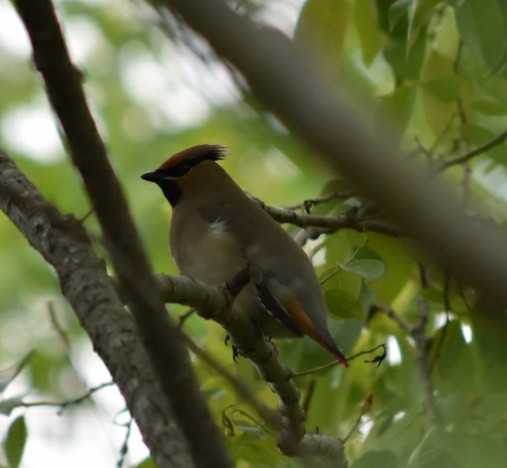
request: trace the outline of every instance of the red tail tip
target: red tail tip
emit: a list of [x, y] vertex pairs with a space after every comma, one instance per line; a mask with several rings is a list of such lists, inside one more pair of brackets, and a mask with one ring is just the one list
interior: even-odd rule
[[344, 368], [348, 368], [349, 364], [347, 358], [335, 345], [331, 347], [328, 347], [328, 350], [333, 354], [336, 359]]
[[349, 366], [348, 360], [343, 355], [339, 354], [335, 354], [336, 359], [344, 368], [348, 368]]
[[345, 368], [349, 367], [348, 361], [346, 357], [339, 349], [332, 339], [330, 335], [327, 337], [317, 336], [316, 338], [319, 343], [332, 354], [341, 365]]

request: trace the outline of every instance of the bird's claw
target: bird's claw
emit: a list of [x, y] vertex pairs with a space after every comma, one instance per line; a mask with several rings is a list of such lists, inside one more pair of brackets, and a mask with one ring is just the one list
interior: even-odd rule
[[240, 350], [238, 346], [232, 345], [233, 356], [232, 354], [233, 360], [235, 362], [237, 362], [238, 358], [242, 355]]

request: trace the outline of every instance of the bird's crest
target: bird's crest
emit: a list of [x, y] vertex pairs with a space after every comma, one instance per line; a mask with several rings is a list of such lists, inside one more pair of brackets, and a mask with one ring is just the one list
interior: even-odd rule
[[181, 151], [169, 157], [159, 168], [159, 170], [166, 171], [177, 168], [179, 166], [183, 165], [192, 167], [206, 160], [216, 161], [224, 158], [227, 152], [227, 147], [220, 145], [215, 145], [204, 144], [200, 145], [196, 145]]

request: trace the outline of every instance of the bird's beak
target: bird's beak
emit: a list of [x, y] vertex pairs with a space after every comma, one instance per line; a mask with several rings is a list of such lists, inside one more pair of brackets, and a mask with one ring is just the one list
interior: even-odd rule
[[165, 178], [163, 174], [162, 174], [157, 170], [154, 171], [145, 173], [146, 174], [141, 175], [142, 179], [147, 181], [156, 183], [160, 182]]

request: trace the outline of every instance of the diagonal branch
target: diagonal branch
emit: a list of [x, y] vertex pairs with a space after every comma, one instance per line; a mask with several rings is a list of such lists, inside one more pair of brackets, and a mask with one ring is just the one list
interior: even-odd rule
[[304, 456], [312, 455], [327, 456], [331, 453], [337, 460], [337, 467], [346, 467], [343, 452], [343, 445], [339, 440], [320, 434], [304, 434], [304, 424], [305, 416], [301, 406], [299, 391], [292, 379], [292, 372], [279, 362], [274, 344], [266, 340], [246, 316], [235, 310], [229, 293], [225, 287], [221, 288], [211, 287], [195, 280], [185, 277], [176, 277], [161, 275], [159, 281], [162, 298], [167, 302], [175, 302], [193, 307], [204, 319], [210, 319], [220, 324], [231, 336], [243, 354], [255, 364], [264, 379], [273, 386], [281, 401], [282, 421], [266, 420], [280, 431], [278, 445], [285, 454]]
[[[224, 0], [211, 0], [212, 5], [204, 9], [200, 0], [157, 0], [163, 5], [181, 15], [188, 24], [206, 38], [217, 52], [240, 71], [256, 95], [296, 134], [303, 138], [336, 171], [344, 175], [369, 198], [387, 209], [395, 221], [407, 234], [415, 238], [458, 276], [477, 286], [494, 301], [507, 305], [507, 290], [504, 286], [504, 280], [507, 276], [507, 239], [497, 228], [468, 218], [456, 196], [431, 174], [428, 169], [405, 158], [395, 158], [397, 147], [387, 131], [376, 131], [382, 138], [375, 138], [359, 117], [321, 76], [313, 63], [309, 62], [286, 36], [268, 27], [260, 27], [247, 18], [233, 11]], [[491, 308], [491, 319], [505, 323], [507, 317], [497, 313], [498, 308]]]
[[[0, 153], [0, 207], [22, 232], [30, 243], [56, 270], [64, 294], [73, 308], [83, 327], [89, 335], [95, 348], [109, 369], [141, 431], [154, 459], [160, 467], [174, 467], [189, 468], [193, 466], [186, 442], [174, 421], [174, 416], [163, 398], [144, 349], [141, 345], [133, 319], [123, 306], [111, 278], [107, 275], [104, 262], [96, 257], [91, 243], [80, 223], [70, 216], [64, 216], [48, 203], [5, 154]], [[164, 294], [171, 301], [198, 307], [205, 318], [228, 314], [231, 299], [226, 288], [213, 288], [184, 277], [163, 277], [159, 280]], [[240, 397], [254, 408], [264, 420], [277, 430], [287, 429], [287, 415], [296, 414], [298, 408], [287, 408], [283, 418], [261, 404], [239, 380], [181, 333], [179, 338], [184, 340], [191, 351], [231, 383]], [[295, 454], [303, 456], [330, 456], [343, 458], [343, 446], [339, 441], [321, 434], [306, 434], [295, 450]], [[272, 373], [276, 388], [292, 388], [287, 379], [288, 371], [279, 364], [275, 365], [268, 360], [262, 363], [265, 367], [262, 373]], [[112, 383], [108, 382], [91, 389], [83, 396], [67, 402], [18, 402], [17, 407], [54, 406], [62, 408], [82, 401], [95, 391]], [[264, 340], [259, 336], [262, 349]], [[270, 358], [276, 360], [274, 353]]]
[[0, 207], [33, 246], [56, 271], [62, 291], [90, 338], [96, 351], [104, 362], [125, 399], [130, 412], [134, 416], [155, 461], [161, 468], [172, 467], [185, 468], [193, 466], [186, 440], [179, 430], [171, 409], [161, 392], [145, 350], [140, 342], [134, 321], [123, 305], [112, 282], [107, 274], [104, 262], [97, 257], [90, 241], [81, 225], [73, 217], [61, 215], [53, 206], [49, 204], [6, 155], [0, 152]]
[[198, 467], [231, 467], [232, 463], [226, 451], [223, 437], [211, 416], [190, 363], [188, 354], [177, 334], [177, 328], [169, 318], [157, 292], [157, 286], [121, 187], [108, 160], [105, 146], [98, 132], [86, 100], [81, 84], [81, 76], [71, 61], [51, 0], [16, 0], [14, 4], [28, 32], [32, 46], [35, 65], [44, 80], [49, 101], [59, 120], [66, 137], [71, 157], [81, 176], [105, 237], [107, 246], [122, 290], [126, 292], [127, 303], [135, 318], [140, 333], [158, 379], [168, 401], [172, 406], [176, 418], [191, 447], [191, 452]]

